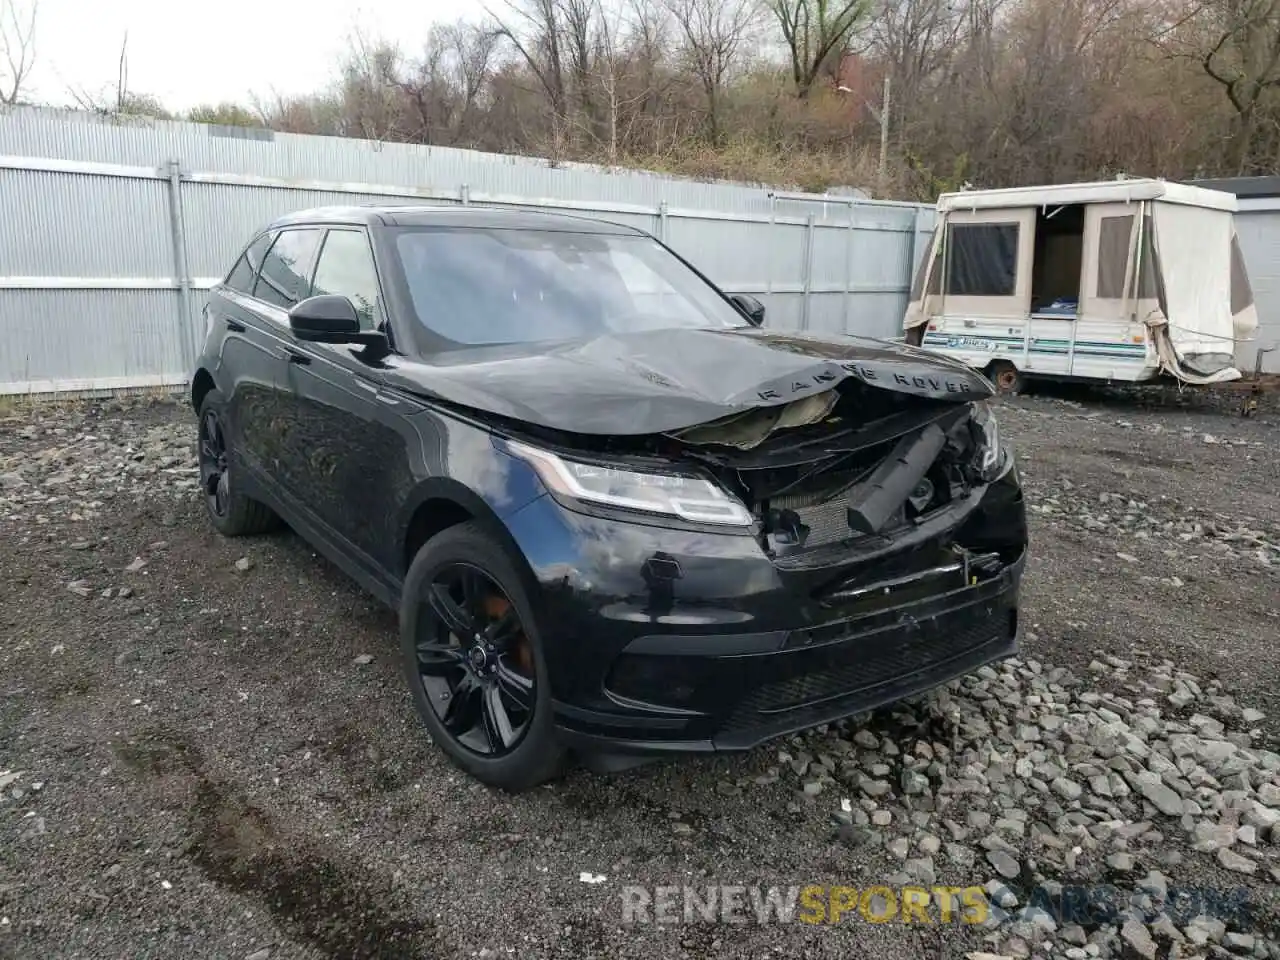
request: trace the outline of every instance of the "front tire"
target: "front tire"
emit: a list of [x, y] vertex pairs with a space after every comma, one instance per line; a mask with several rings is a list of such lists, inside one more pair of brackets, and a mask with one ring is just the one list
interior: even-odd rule
[[235, 537], [265, 533], [277, 527], [280, 521], [270, 508], [236, 490], [233, 484], [230, 468], [231, 453], [229, 445], [224, 398], [218, 390], [210, 389], [203, 398], [198, 412], [198, 458], [200, 470], [200, 484], [207, 513], [214, 527], [224, 536]]
[[487, 785], [514, 792], [526, 790], [560, 774], [566, 753], [555, 737], [547, 669], [534, 613], [520, 578], [501, 545], [472, 522], [447, 529], [430, 540], [418, 552], [405, 579], [400, 614], [402, 663], [417, 712], [434, 740], [458, 767]]

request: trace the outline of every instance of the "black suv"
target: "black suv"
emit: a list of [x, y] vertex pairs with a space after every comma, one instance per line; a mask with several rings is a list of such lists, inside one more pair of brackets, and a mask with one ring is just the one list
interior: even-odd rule
[[520, 790], [555, 775], [569, 750], [616, 766], [652, 754], [746, 749], [768, 738], [835, 720], [937, 685], [1016, 650], [1018, 587], [1028, 540], [1014, 460], [998, 439], [989, 382], [963, 365], [896, 343], [761, 330], [764, 308], [751, 297], [727, 295], [654, 237], [634, 229], [575, 217], [477, 208], [365, 207], [305, 211], [276, 221], [252, 240], [206, 304], [207, 339], [192, 380], [202, 488], [211, 522], [227, 536], [265, 531], [280, 519], [399, 613], [404, 670], [417, 709], [437, 743], [464, 769], [489, 784]]

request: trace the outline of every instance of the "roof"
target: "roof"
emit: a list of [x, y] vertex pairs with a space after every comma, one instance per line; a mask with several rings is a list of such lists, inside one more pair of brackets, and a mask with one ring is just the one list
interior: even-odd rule
[[1280, 197], [1280, 176], [1256, 176], [1252, 177], [1242, 177], [1198, 180], [1188, 181], [1190, 185], [1232, 193], [1239, 199], [1254, 198]]
[[357, 206], [336, 206], [307, 209], [288, 214], [273, 221], [271, 228], [302, 224], [327, 223], [361, 224], [369, 227], [384, 226], [442, 226], [477, 229], [508, 229], [607, 234], [638, 234], [643, 232], [629, 226], [580, 216], [535, 210], [492, 207], [473, 204], [462, 205], [372, 204]]
[[942, 194], [936, 204], [939, 211], [1033, 207], [1067, 204], [1160, 200], [1165, 202], [1234, 212], [1237, 208], [1235, 196], [1231, 193], [1157, 179], [1127, 179], [1122, 180], [985, 190], [976, 190]]

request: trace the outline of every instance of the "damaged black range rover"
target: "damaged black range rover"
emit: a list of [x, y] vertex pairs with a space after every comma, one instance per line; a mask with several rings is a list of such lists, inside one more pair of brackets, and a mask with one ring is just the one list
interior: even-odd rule
[[922, 691], [1014, 652], [1027, 532], [1017, 473], [986, 403], [992, 386], [965, 366], [904, 346], [841, 336], [815, 337], [760, 329], [764, 310], [752, 297], [726, 295], [657, 240], [634, 229], [570, 217], [464, 208], [387, 207], [307, 211], [278, 221], [256, 236], [208, 300], [207, 341], [193, 378], [192, 402], [198, 413], [200, 476], [209, 518], [227, 536], [262, 531], [281, 519], [399, 613], [404, 670], [418, 711], [436, 742], [464, 769], [489, 784], [520, 790], [555, 775], [568, 751], [599, 757], [739, 749]]

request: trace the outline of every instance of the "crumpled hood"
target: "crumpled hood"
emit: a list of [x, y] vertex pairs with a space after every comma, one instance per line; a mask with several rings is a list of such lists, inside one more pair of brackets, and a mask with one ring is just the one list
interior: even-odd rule
[[391, 360], [383, 372], [389, 385], [485, 412], [559, 430], [587, 434], [638, 435], [677, 430], [755, 408], [786, 403], [828, 389], [851, 376], [871, 386], [924, 398], [962, 402], [991, 396], [990, 382], [963, 364], [902, 344], [845, 336], [818, 336], [745, 327], [728, 329], [675, 329], [606, 336], [585, 341], [481, 347], [450, 351], [427, 363]]

